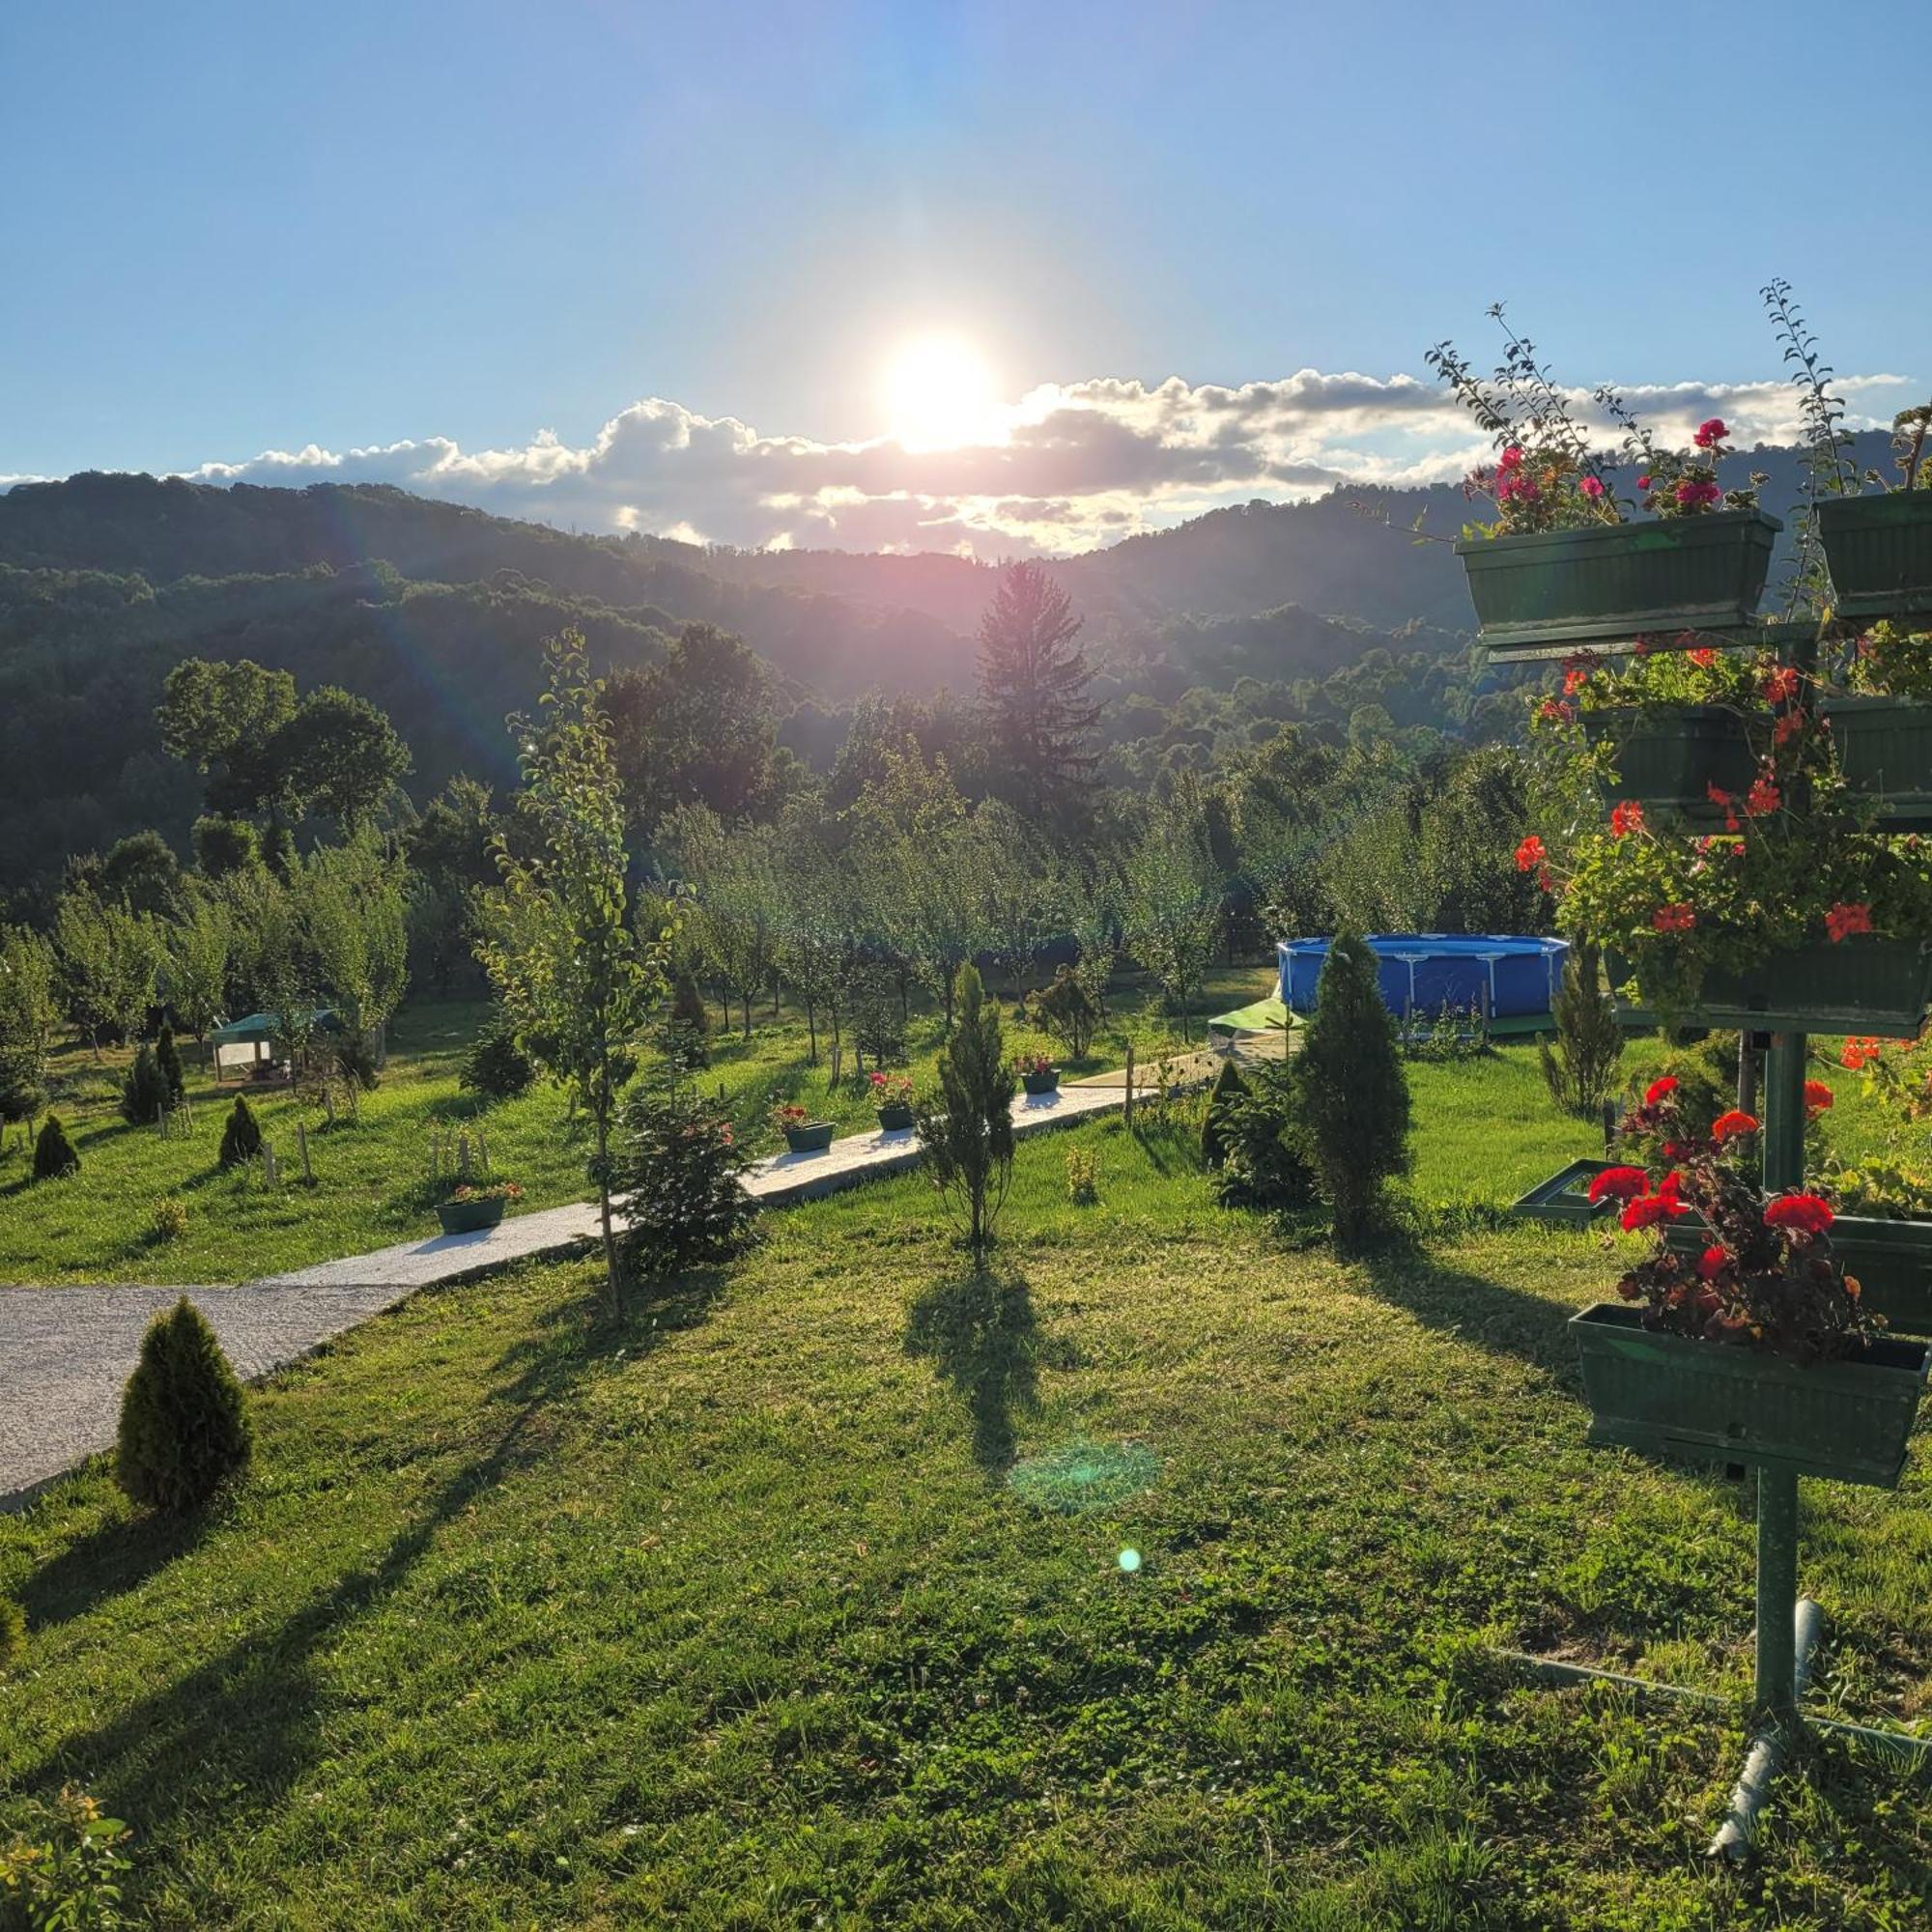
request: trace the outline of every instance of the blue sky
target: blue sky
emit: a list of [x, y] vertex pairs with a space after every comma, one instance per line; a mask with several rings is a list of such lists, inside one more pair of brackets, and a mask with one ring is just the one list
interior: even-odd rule
[[[1484, 306], [1498, 297], [1577, 383], [1747, 384], [1779, 377], [1756, 291], [1773, 272], [1794, 277], [1840, 372], [1922, 378], [1932, 269], [1921, 243], [1932, 150], [1888, 75], [1924, 72], [1932, 43], [1926, 5], [1471, 8], [1458, 5], [634, 5], [622, 0], [332, 0], [315, 6], [11, 0], [0, 11], [0, 475], [60, 474], [83, 467], [188, 470], [284, 451], [279, 475], [381, 473], [526, 512], [751, 540], [926, 542], [902, 517], [784, 520], [786, 439], [847, 445], [893, 431], [880, 375], [901, 344], [936, 331], [970, 342], [1007, 401], [1049, 385], [1098, 419], [1086, 429], [1161, 443], [1160, 409], [1093, 384], [1266, 384], [1307, 371], [1423, 376], [1422, 350], [1446, 332], [1488, 354]], [[1080, 541], [1236, 494], [1283, 495], [1302, 470], [1410, 468], [1449, 442], [1397, 413], [1274, 440], [1251, 478], [1195, 473], [1151, 495], [1144, 466], [1005, 464], [933, 484], [902, 469], [876, 485], [876, 500], [947, 506], [917, 527], [946, 546], [991, 501], [1081, 503]], [[599, 434], [642, 398], [675, 406], [631, 442], [679, 453], [668, 473], [612, 474]], [[726, 417], [752, 431], [696, 458], [690, 426]], [[802, 493], [874, 489], [818, 465]], [[1884, 414], [1914, 397], [1877, 388], [1853, 400]], [[449, 453], [519, 452], [463, 470]], [[411, 459], [348, 459], [409, 440]], [[1016, 510], [1006, 534], [1046, 527]]]

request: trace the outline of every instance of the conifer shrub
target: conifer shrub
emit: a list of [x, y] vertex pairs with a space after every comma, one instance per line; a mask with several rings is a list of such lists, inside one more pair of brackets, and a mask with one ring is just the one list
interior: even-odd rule
[[459, 1086], [493, 1102], [517, 1098], [529, 1090], [536, 1077], [536, 1068], [519, 1041], [507, 1018], [498, 1008], [469, 1047], [459, 1073]]
[[172, 1309], [156, 1317], [144, 1334], [139, 1361], [124, 1394], [116, 1447], [116, 1480], [133, 1502], [166, 1514], [183, 1515], [201, 1507], [244, 1470], [252, 1453], [252, 1434], [243, 1393], [209, 1322], [185, 1295]]
[[1203, 1119], [1201, 1139], [1204, 1167], [1218, 1172], [1223, 1166], [1228, 1149], [1230, 1111], [1235, 1101], [1250, 1092], [1236, 1062], [1230, 1057], [1222, 1062], [1211, 1084]]
[[19, 1605], [9, 1597], [0, 1596], [0, 1670], [8, 1669], [18, 1662], [25, 1653], [26, 1641], [25, 1616]]
[[1315, 1009], [1293, 1065], [1306, 1151], [1321, 1195], [1332, 1208], [1336, 1237], [1347, 1244], [1363, 1238], [1377, 1218], [1388, 1179], [1408, 1170], [1409, 1095], [1400, 1057], [1396, 1027], [1379, 991], [1376, 957], [1361, 936], [1345, 930], [1333, 938], [1317, 987]]
[[151, 1125], [169, 1105], [168, 1088], [153, 1046], [142, 1044], [124, 1081], [120, 1105], [122, 1117], [130, 1123]]
[[1601, 968], [1599, 948], [1582, 940], [1572, 946], [1551, 1009], [1556, 1040], [1539, 1042], [1541, 1070], [1553, 1100], [1563, 1111], [1597, 1122], [1613, 1093], [1624, 1039], [1612, 996]]
[[938, 1060], [939, 1093], [923, 1098], [915, 1109], [915, 1125], [929, 1178], [965, 1222], [969, 1243], [977, 1256], [986, 1248], [1010, 1181], [1014, 1148], [1011, 1114], [1015, 1076], [1004, 1051], [998, 1002], [987, 997], [979, 972], [969, 963], [960, 967], [953, 986], [954, 1026]]
[[218, 1153], [218, 1165], [225, 1170], [242, 1164], [260, 1154], [263, 1142], [259, 1123], [244, 1095], [238, 1094], [225, 1124]]
[[1297, 1078], [1288, 1062], [1261, 1062], [1249, 1076], [1228, 1091], [1211, 1096], [1203, 1135], [1205, 1151], [1218, 1103], [1220, 1155], [1217, 1193], [1223, 1206], [1274, 1213], [1309, 1208], [1318, 1200], [1317, 1177], [1309, 1156]]
[[625, 1193], [618, 1210], [628, 1264], [641, 1278], [662, 1278], [700, 1264], [724, 1261], [740, 1252], [751, 1238], [756, 1205], [740, 1181], [753, 1158], [738, 1141], [728, 1115], [667, 1062], [661, 1078], [643, 1081], [625, 1097], [612, 1149], [613, 1186]]
[[81, 1165], [80, 1158], [58, 1117], [50, 1113], [46, 1117], [35, 1143], [33, 1176], [36, 1180], [61, 1178], [77, 1173]]
[[164, 1022], [159, 1031], [155, 1047], [156, 1062], [166, 1089], [167, 1104], [171, 1107], [180, 1105], [185, 1095], [185, 1072], [172, 1026]]

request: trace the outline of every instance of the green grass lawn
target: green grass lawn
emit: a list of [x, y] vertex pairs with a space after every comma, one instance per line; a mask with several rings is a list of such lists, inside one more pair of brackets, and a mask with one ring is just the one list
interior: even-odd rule
[[[1443, 1219], [1435, 1235], [1351, 1262], [1213, 1207], [1184, 1121], [1137, 1142], [1112, 1120], [1024, 1146], [994, 1271], [975, 1279], [917, 1175], [768, 1217], [765, 1244], [731, 1271], [667, 1290], [618, 1329], [598, 1325], [588, 1266], [548, 1265], [421, 1296], [259, 1393], [256, 1476], [215, 1521], [180, 1536], [134, 1518], [97, 1469], [0, 1523], [0, 1578], [30, 1613], [28, 1660], [0, 1683], [0, 1795], [84, 1782], [136, 1828], [133, 1903], [162, 1927], [1290, 1927], [1293, 1932], [1919, 1927], [1932, 1910], [1932, 1808], [1925, 1786], [1831, 1744], [1779, 1784], [1757, 1864], [1739, 1876], [1699, 1857], [1742, 1757], [1741, 1722], [1596, 1692], [1525, 1690], [1491, 1665], [1487, 1641], [1562, 1652], [1735, 1693], [1748, 1684], [1752, 1534], [1748, 1489], [1586, 1448], [1566, 1316], [1609, 1290], [1623, 1240]], [[1932, 1717], [1932, 1481], [1920, 1452], [1897, 1494], [1805, 1485], [1804, 1580], [1829, 1611], [1821, 1701], [1880, 1722]], [[1422, 1199], [1501, 1199], [1588, 1135], [1548, 1110], [1474, 1159], [1440, 1122], [1512, 1118], [1540, 1093], [1513, 1054], [1476, 1067], [1417, 1068]], [[1065, 1199], [1065, 1151], [1098, 1151], [1100, 1205]]]

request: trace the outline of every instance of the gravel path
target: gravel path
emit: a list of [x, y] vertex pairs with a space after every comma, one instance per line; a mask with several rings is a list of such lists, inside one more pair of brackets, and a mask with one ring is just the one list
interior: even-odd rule
[[[20, 1507], [39, 1488], [112, 1443], [122, 1390], [136, 1361], [141, 1335], [153, 1315], [186, 1293], [210, 1319], [239, 1375], [259, 1378], [422, 1289], [486, 1272], [526, 1257], [564, 1252], [595, 1241], [598, 1216], [592, 1205], [577, 1204], [510, 1217], [496, 1228], [463, 1236], [430, 1237], [236, 1286], [181, 1289], [130, 1285], [0, 1289], [0, 1511]], [[846, 1136], [820, 1153], [773, 1155], [748, 1174], [746, 1186], [767, 1206], [784, 1206], [917, 1164], [920, 1152], [912, 1133]], [[1117, 1109], [1123, 1102], [1122, 1081], [1118, 1074], [1068, 1086], [1058, 1094], [1013, 1101], [1015, 1134], [1027, 1136]]]

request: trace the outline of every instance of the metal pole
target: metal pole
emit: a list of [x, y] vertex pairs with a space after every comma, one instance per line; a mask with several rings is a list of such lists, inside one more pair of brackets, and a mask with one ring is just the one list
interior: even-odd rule
[[1804, 1181], [1804, 1085], [1807, 1041], [1804, 1033], [1774, 1034], [1765, 1070], [1765, 1122], [1763, 1131], [1764, 1184], [1768, 1194], [1802, 1186]]
[[1758, 1472], [1758, 1538], [1756, 1594], [1756, 1709], [1760, 1716], [1782, 1719], [1793, 1717], [1796, 1707], [1796, 1645], [1793, 1609], [1797, 1600], [1797, 1476], [1791, 1471], [1761, 1466]]

